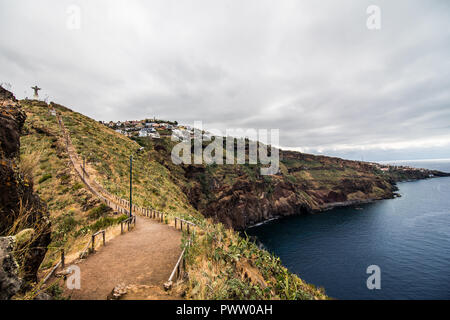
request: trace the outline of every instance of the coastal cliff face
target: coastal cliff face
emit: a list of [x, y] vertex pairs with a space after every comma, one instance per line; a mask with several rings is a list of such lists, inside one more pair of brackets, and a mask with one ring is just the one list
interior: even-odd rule
[[[258, 167], [245, 166], [234, 168], [237, 172], [234, 179], [230, 173], [224, 173], [225, 168], [218, 166], [214, 168], [205, 168], [202, 172], [193, 174], [191, 179], [199, 181], [189, 188], [188, 192], [193, 205], [207, 217], [211, 217], [237, 230], [242, 230], [257, 223], [279, 217], [311, 213], [323, 210], [333, 206], [342, 205], [379, 199], [390, 198], [394, 196], [395, 186], [381, 175], [376, 173], [373, 167], [364, 163], [344, 160], [336, 158], [320, 157], [293, 152], [282, 152], [281, 173], [273, 176], [260, 176]], [[188, 173], [191, 168], [185, 168]]]
[[[13, 94], [0, 86], [0, 236], [14, 236], [8, 243], [15, 243], [11, 251], [11, 245], [4, 246], [1, 251], [1, 261], [9, 261], [14, 259], [18, 265], [18, 274], [22, 280], [22, 289], [27, 289], [30, 283], [37, 281], [37, 271], [47, 251], [47, 246], [50, 242], [50, 223], [46, 207], [33, 191], [33, 184], [23, 173], [20, 163], [19, 155], [20, 147], [20, 137], [26, 116]], [[11, 270], [2, 269], [0, 273], [7, 276]], [[4, 285], [8, 278], [2, 277], [0, 286]], [[9, 238], [0, 238], [4, 243]], [[8, 286], [14, 289], [18, 286]]]
[[260, 176], [260, 165], [188, 165], [181, 168], [172, 164], [170, 160], [170, 145], [164, 141], [152, 141], [153, 152], [151, 156], [169, 169], [174, 180], [182, 187], [193, 207], [206, 216], [237, 230], [241, 230], [258, 223], [279, 217], [318, 212], [334, 207], [369, 202], [375, 200], [393, 198], [397, 189], [395, 185], [397, 181], [427, 178], [431, 175], [438, 176], [443, 174], [435, 171], [389, 167], [382, 167], [372, 163], [322, 156], [318, 156], [290, 151], [280, 151], [280, 173], [272, 176]]

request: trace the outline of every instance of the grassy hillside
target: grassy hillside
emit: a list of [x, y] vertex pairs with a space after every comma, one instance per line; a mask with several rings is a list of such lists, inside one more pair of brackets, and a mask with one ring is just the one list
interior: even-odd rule
[[41, 267], [46, 268], [51, 266], [59, 257], [60, 248], [64, 248], [67, 253], [80, 251], [88, 240], [90, 234], [120, 221], [123, 217], [112, 216], [110, 210], [105, 206], [85, 188], [72, 166], [61, 137], [59, 128], [56, 121], [56, 117], [51, 115], [47, 104], [35, 101], [20, 101], [27, 115], [23, 135], [21, 139], [21, 165], [24, 175], [34, 183], [36, 193], [47, 203], [52, 223], [52, 242], [49, 247], [48, 253]]
[[129, 198], [129, 156], [133, 155], [133, 182], [134, 202], [139, 205], [175, 213], [180, 211], [195, 214], [185, 195], [175, 183], [170, 179], [170, 173], [164, 166], [148, 157], [148, 151], [138, 152], [140, 145], [126, 137], [85, 116], [55, 104], [55, 109], [61, 113], [66, 128], [70, 133], [73, 144], [78, 154], [84, 157], [96, 170], [98, 174], [96, 178], [101, 185], [110, 192], [123, 198]]
[[[286, 270], [278, 259], [222, 225], [205, 218], [192, 206], [189, 190], [198, 183], [197, 178], [189, 179], [186, 175], [185, 169], [167, 162], [167, 155], [171, 147], [170, 140], [162, 140], [156, 145], [147, 144], [143, 152], [137, 153], [140, 145], [93, 120], [59, 105], [53, 105], [61, 114], [66, 127], [71, 134], [72, 142], [78, 154], [83, 155], [94, 170], [90, 174], [110, 192], [127, 199], [129, 190], [129, 154], [134, 156], [134, 198], [136, 203], [142, 206], [151, 207], [184, 217], [201, 225], [204, 229], [196, 234], [192, 245], [188, 251], [187, 266], [190, 279], [175, 288], [191, 299], [312, 299], [326, 298], [323, 292], [304, 282]], [[53, 223], [53, 247], [58, 248], [62, 246], [73, 250], [80, 247], [84, 234], [89, 234], [102, 224], [114, 223], [114, 218], [84, 187], [70, 164], [55, 117], [50, 114], [48, 106], [43, 102], [21, 101], [23, 106], [28, 115], [26, 126], [26, 133], [22, 138], [21, 158], [28, 169], [30, 178], [36, 182], [37, 191], [48, 204]], [[49, 265], [57, 256], [55, 251], [51, 250], [45, 264]]]

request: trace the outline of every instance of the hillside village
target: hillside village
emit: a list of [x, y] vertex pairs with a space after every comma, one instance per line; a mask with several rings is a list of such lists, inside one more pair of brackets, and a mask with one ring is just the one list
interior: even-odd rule
[[424, 173], [428, 174], [429, 178], [434, 177], [434, 174], [430, 173], [429, 174], [429, 170], [421, 168], [415, 168], [410, 166], [400, 165], [381, 164], [379, 163], [369, 162], [368, 164], [384, 173], [392, 173], [397, 172], [412, 173], [410, 174], [417, 172]]
[[168, 121], [153, 119], [143, 119], [145, 120], [117, 121], [112, 121], [106, 122], [100, 121], [102, 124], [128, 137], [149, 137], [153, 139], [159, 139], [162, 137], [169, 137], [174, 134], [180, 137], [187, 134], [192, 135], [193, 133], [193, 127], [186, 125], [179, 125], [177, 121]]

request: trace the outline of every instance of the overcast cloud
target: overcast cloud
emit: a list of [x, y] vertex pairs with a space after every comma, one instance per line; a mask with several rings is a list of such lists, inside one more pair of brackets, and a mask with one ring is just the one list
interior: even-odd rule
[[[356, 159], [379, 160], [430, 158], [450, 158], [450, 4], [449, 0], [435, 1], [408, 0], [364, 1], [237, 0], [85, 1], [0, 0], [0, 82], [11, 82], [14, 93], [20, 98], [32, 96], [31, 86], [36, 84], [43, 88], [40, 94], [98, 120], [141, 119], [154, 116], [186, 123], [202, 119], [206, 128], [279, 128], [281, 147], [316, 153], [322, 153]], [[373, 3], [381, 8], [382, 30], [368, 30], [366, 9]], [[69, 5], [77, 5], [81, 10], [81, 28], [75, 31], [66, 27]]]

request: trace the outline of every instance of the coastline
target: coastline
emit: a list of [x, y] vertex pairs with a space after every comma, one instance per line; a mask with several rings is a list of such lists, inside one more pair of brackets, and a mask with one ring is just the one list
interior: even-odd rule
[[[402, 197], [398, 192], [393, 192], [392, 196], [382, 197], [384, 198], [379, 198], [361, 199], [338, 202], [327, 203], [323, 205], [318, 209], [312, 209], [305, 214], [314, 214], [326, 212], [332, 210], [336, 208], [341, 208], [372, 203], [379, 201], [392, 199]], [[289, 217], [304, 215], [304, 212], [298, 214], [285, 216], [283, 215], [277, 215], [270, 218], [253, 224], [247, 227], [243, 231], [248, 229], [260, 226], [270, 222], [284, 218]], [[432, 177], [402, 180], [396, 181], [393, 185], [396, 191], [398, 190], [397, 183], [402, 182], [413, 182], [415, 181], [450, 177], [450, 173], [442, 172], [441, 171], [441, 175], [436, 175]]]
[[[307, 282], [325, 288], [328, 295], [340, 299], [385, 299], [397, 295], [407, 298], [409, 294], [417, 298], [443, 297], [443, 290], [436, 290], [445, 278], [445, 269], [448, 264], [446, 257], [442, 252], [447, 248], [448, 222], [448, 194], [450, 179], [418, 179], [409, 181], [414, 183], [397, 183], [402, 198], [392, 201], [382, 201], [363, 206], [359, 212], [357, 203], [366, 203], [370, 201], [359, 201], [334, 203], [330, 205], [343, 207], [317, 216], [312, 215], [277, 221], [258, 228], [249, 230], [249, 234], [256, 243], [280, 258], [283, 264]], [[386, 282], [385, 290], [376, 293], [365, 290], [365, 269], [370, 263], [382, 266]], [[335, 279], [330, 275], [326, 263], [335, 266], [341, 278]], [[420, 287], [409, 287], [411, 274], [420, 278]], [[422, 260], [416, 261], [417, 256], [427, 257], [426, 261]], [[405, 273], [398, 275], [399, 268], [405, 268]], [[443, 186], [440, 191], [437, 186]]]

